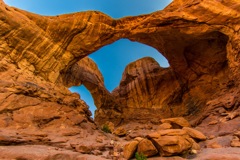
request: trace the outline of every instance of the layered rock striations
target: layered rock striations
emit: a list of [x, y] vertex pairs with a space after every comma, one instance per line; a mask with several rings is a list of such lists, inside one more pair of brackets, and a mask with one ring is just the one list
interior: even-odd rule
[[[101, 14], [97, 12], [83, 13], [79, 18], [79, 24], [73, 15], [64, 15], [63, 21], [65, 25], [60, 25], [58, 17], [45, 17], [26, 12], [18, 9], [9, 7], [0, 1], [0, 80], [0, 145], [9, 147], [2, 147], [0, 151], [0, 159], [45, 159], [49, 156], [56, 157], [70, 157], [66, 159], [73, 159], [84, 153], [89, 153], [104, 147], [108, 139], [104, 140], [100, 143], [96, 142], [96, 136], [104, 136], [102, 132], [98, 130], [91, 117], [91, 113], [88, 108], [85, 102], [81, 100], [79, 95], [71, 93], [60, 76], [62, 72], [70, 69], [83, 56], [68, 50], [69, 44], [74, 41], [74, 37], [81, 32], [76, 26], [84, 28], [87, 24], [91, 27], [84, 31], [87, 36], [95, 26], [92, 26], [91, 18], [92, 14], [97, 16], [96, 21], [100, 20]], [[78, 44], [78, 47], [83, 47], [83, 43], [90, 45], [88, 38], [81, 37], [82, 44]], [[86, 46], [84, 47], [95, 50], [100, 47], [93, 48]], [[101, 28], [101, 23], [96, 24]], [[108, 17], [104, 15], [105, 19], [107, 21]], [[96, 41], [101, 39], [96, 37]], [[50, 21], [52, 25], [49, 26]], [[19, 147], [14, 145], [20, 145]]]
[[68, 87], [75, 86], [83, 85], [89, 90], [91, 94], [94, 99], [95, 106], [97, 107], [98, 112], [104, 108], [105, 109], [112, 110], [110, 111], [114, 113], [109, 113], [107, 117], [105, 117], [106, 112], [102, 118], [103, 118], [107, 119], [111, 117], [111, 115], [116, 118], [117, 115], [122, 114], [121, 112], [119, 113], [118, 109], [122, 109], [114, 98], [114, 96], [110, 94], [110, 92], [105, 88], [104, 84], [104, 80], [102, 75], [95, 62], [91, 59], [87, 57], [85, 57], [76, 63], [67, 70], [63, 76], [63, 84]]
[[105, 110], [111, 111], [111, 108], [103, 107], [99, 108], [96, 112], [95, 121], [103, 123], [106, 118], [116, 123], [116, 124], [129, 121], [151, 121], [153, 122], [158, 120], [165, 116], [168, 117], [172, 116], [173, 114], [170, 107], [168, 107], [168, 99], [175, 99], [175, 92], [181, 90], [180, 86], [176, 79], [176, 77], [171, 68], [162, 68], [154, 59], [149, 57], [145, 57], [129, 64], [125, 69], [119, 87], [118, 87], [112, 91], [111, 96], [114, 97], [115, 103], [118, 104], [118, 108], [120, 109], [121, 115], [117, 115], [112, 118], [103, 114]]
[[[154, 88], [155, 92], [161, 92], [159, 88], [168, 86], [170, 92], [174, 92], [174, 96], [168, 97], [169, 93], [164, 97], [155, 96], [152, 94], [148, 94], [155, 99], [159, 99], [159, 101], [151, 106], [159, 106], [158, 115], [152, 117], [170, 116], [187, 116], [196, 120], [192, 123], [199, 123], [204, 116], [202, 111], [212, 107], [206, 105], [208, 101], [224, 95], [228, 92], [233, 92], [232, 96], [238, 97], [239, 92], [236, 87], [239, 85], [239, 77], [237, 69], [239, 66], [239, 15], [239, 4], [235, 1], [228, 2], [212, 1], [197, 1], [193, 2], [187, 1], [175, 1], [162, 11], [156, 12], [150, 15], [145, 15], [134, 18], [130, 17], [120, 19], [117, 24], [117, 28], [123, 28], [127, 26], [131, 29], [123, 35], [131, 40], [141, 42], [155, 48], [167, 58], [171, 67], [170, 72], [174, 75], [172, 80], [173, 84], [177, 84], [177, 87], [172, 89], [172, 85], [167, 84], [155, 85]], [[112, 94], [119, 95], [123, 93], [132, 93], [121, 99], [127, 99], [129, 105], [133, 99], [129, 98], [145, 83], [135, 83], [129, 82], [129, 88], [124, 87], [120, 84], [119, 88]], [[140, 103], [140, 107], [145, 108], [151, 100], [147, 102], [137, 101], [133, 107], [138, 108]], [[140, 91], [141, 95], [135, 95], [135, 99], [146, 96], [144, 91]], [[152, 90], [147, 86], [142, 90]], [[140, 117], [138, 113], [136, 109], [136, 117]], [[129, 118], [134, 116], [135, 114], [129, 114]], [[147, 112], [143, 109], [142, 115]], [[122, 108], [126, 108], [130, 106], [122, 106]], [[123, 117], [129, 113], [126, 111]], [[156, 112], [153, 108], [151, 113]], [[158, 103], [164, 101], [165, 99], [165, 103]], [[167, 113], [163, 112], [168, 109]], [[154, 73], [152, 76], [155, 77]]]
[[[81, 132], [80, 138], [88, 139], [93, 137], [85, 132], [101, 135], [90, 117], [88, 106], [75, 94], [70, 93], [67, 88], [73, 85], [85, 85], [92, 94], [97, 107], [95, 122], [100, 125], [110, 121], [117, 125], [126, 123], [131, 121], [160, 123], [161, 118], [184, 116], [193, 124], [198, 126], [201, 131], [210, 137], [224, 135], [223, 130], [227, 127], [229, 136], [239, 129], [239, 85], [240, 77], [239, 73], [240, 33], [240, 3], [236, 0], [221, 1], [217, 0], [202, 0], [190, 1], [175, 0], [163, 10], [149, 14], [132, 17], [127, 17], [116, 20], [102, 13], [95, 11], [84, 12], [55, 16], [42, 16], [15, 8], [7, 6], [4, 2], [0, 0], [0, 118], [0, 126], [4, 131], [3, 135], [9, 133], [16, 134], [8, 137], [0, 138], [0, 142], [4, 144], [40, 144], [44, 143], [83, 152], [83, 145], [75, 144], [76, 138], [67, 138], [62, 135], [78, 135], [77, 131]], [[170, 64], [170, 68], [161, 68], [153, 58], [143, 58], [128, 65], [125, 70], [120, 84], [112, 93], [108, 92], [104, 86], [102, 75], [94, 62], [88, 58], [83, 58], [104, 46], [112, 43], [121, 38], [125, 38], [146, 44], [155, 48], [167, 58]], [[31, 130], [31, 134], [25, 134], [26, 130]], [[214, 132], [208, 135], [205, 130]], [[35, 139], [28, 138], [35, 135]], [[53, 138], [59, 136], [64, 139]]]

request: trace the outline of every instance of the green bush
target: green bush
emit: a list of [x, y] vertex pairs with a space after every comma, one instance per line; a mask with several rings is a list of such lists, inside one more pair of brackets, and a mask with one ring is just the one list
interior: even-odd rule
[[110, 130], [108, 125], [104, 124], [102, 127], [102, 131], [106, 132], [107, 133], [111, 133], [111, 130]]
[[142, 153], [138, 154], [140, 153], [136, 152], [135, 155], [136, 160], [147, 160], [147, 157]]

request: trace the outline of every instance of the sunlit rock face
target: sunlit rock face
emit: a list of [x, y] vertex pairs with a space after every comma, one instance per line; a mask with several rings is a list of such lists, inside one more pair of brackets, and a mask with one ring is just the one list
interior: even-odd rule
[[[119, 87], [112, 92], [112, 95], [117, 103], [121, 105], [119, 110], [123, 113], [120, 117], [119, 121], [131, 121], [138, 120], [145, 123], [149, 121], [157, 123], [162, 118], [180, 116], [188, 116], [192, 114], [196, 115], [200, 113], [207, 101], [211, 99], [213, 95], [220, 92], [225, 86], [223, 85], [229, 81], [228, 76], [229, 72], [226, 60], [226, 49], [227, 37], [219, 33], [210, 33], [210, 38], [203, 38], [204, 36], [209, 37], [205, 35], [198, 38], [191, 38], [187, 43], [189, 43], [184, 50], [183, 56], [185, 65], [182, 66], [174, 63], [172, 67], [164, 69], [159, 66], [156, 61], [150, 58], [146, 58], [133, 62], [126, 67], [121, 81]], [[102, 108], [96, 113], [96, 121], [100, 121], [109, 116], [101, 115], [101, 109], [110, 110], [109, 108]], [[115, 118], [111, 117], [113, 119], [117, 119], [115, 114]], [[176, 66], [176, 70], [172, 68]], [[170, 64], [172, 61], [170, 58]]]
[[[104, 108], [99, 109], [96, 114], [96, 121], [102, 124], [105, 116], [109, 121], [113, 121], [117, 124], [138, 119], [138, 121], [149, 122], [149, 118], [154, 122], [163, 117], [176, 116], [187, 116], [195, 124], [199, 123], [212, 106], [207, 102], [220, 96], [224, 96], [227, 92], [232, 92], [231, 96], [238, 97], [239, 73], [239, 31], [240, 21], [239, 4], [235, 1], [224, 2], [216, 1], [175, 1], [165, 9], [161, 11], [148, 15], [120, 19], [117, 23], [116, 28], [128, 30], [123, 35], [129, 39], [153, 46], [167, 58], [170, 64], [170, 69], [162, 69], [158, 75], [148, 70], [149, 66], [145, 65], [138, 67], [138, 61], [128, 66], [123, 74], [122, 81], [118, 88], [114, 90], [112, 94], [121, 106], [120, 109], [121, 115], [117, 114], [114, 116], [112, 109]], [[147, 71], [147, 73], [130, 76], [127, 76], [129, 71], [129, 66], [136, 66], [135, 70], [142, 72]], [[160, 83], [151, 83], [151, 79], [164, 79], [167, 71], [169, 79]], [[130, 79], [126, 81], [126, 76]]]
[[[122, 122], [137, 121], [145, 122], [150, 121], [154, 122], [158, 120], [163, 117], [163, 114], [168, 117], [172, 116], [172, 112], [167, 105], [169, 99], [174, 99], [175, 92], [181, 89], [179, 84], [176, 78], [174, 73], [171, 68], [164, 68], [160, 67], [158, 63], [154, 59], [149, 57], [145, 57], [129, 64], [125, 69], [119, 87], [118, 87], [112, 91], [111, 96], [114, 97], [115, 103], [119, 105], [117, 106], [118, 110], [109, 108], [104, 106], [100, 107], [96, 112], [95, 121], [100, 122], [105, 120], [107, 121], [109, 120], [114, 122], [117, 124]], [[108, 117], [104, 114], [107, 110]], [[114, 114], [117, 110], [119, 114]]]
[[[117, 124], [133, 121], [149, 122], [149, 118], [156, 124], [162, 117], [185, 116], [195, 123], [201, 122], [202, 117], [206, 116], [204, 111], [212, 107], [208, 102], [230, 92], [235, 97], [239, 97], [238, 87], [239, 83], [240, 19], [240, 4], [237, 0], [221, 1], [212, 0], [186, 1], [175, 0], [163, 10], [150, 14], [124, 18], [116, 20], [102, 13], [94, 11], [47, 17], [38, 15], [7, 6], [0, 0], [0, 22], [1, 26], [0, 35], [0, 54], [1, 97], [0, 102], [2, 110], [1, 115], [1, 121], [11, 120], [6, 126], [11, 126], [18, 121], [12, 117], [15, 111], [20, 115], [25, 115], [25, 112], [18, 112], [22, 106], [11, 109], [15, 105], [8, 98], [14, 95], [14, 99], [24, 103], [34, 96], [38, 101], [26, 106], [36, 109], [35, 104], [40, 108], [36, 111], [44, 110], [45, 98], [52, 103], [63, 107], [59, 111], [70, 105], [62, 99], [59, 103], [55, 98], [64, 99], [68, 97], [73, 101], [78, 101], [76, 107], [71, 109], [76, 115], [80, 112], [86, 122], [90, 122], [87, 106], [79, 99], [73, 100], [74, 95], [67, 91], [67, 86], [83, 84], [91, 91], [97, 107], [96, 116], [96, 123], [102, 124], [109, 120]], [[105, 45], [112, 43], [121, 38], [126, 38], [146, 44], [155, 48], [167, 58], [171, 67], [166, 69], [161, 68], [152, 58], [146, 58], [129, 64], [126, 68], [120, 85], [111, 94], [105, 89], [102, 77], [95, 64], [89, 60], [83, 58]], [[22, 83], [35, 83], [29, 87], [34, 86], [43, 90], [41, 93], [32, 89], [26, 94], [26, 87], [17, 92], [16, 85]], [[65, 111], [57, 113], [54, 119], [66, 116]], [[34, 119], [29, 119], [28, 125], [33, 124]], [[42, 97], [43, 91], [47, 93]], [[30, 113], [35, 115], [35, 111]], [[77, 107], [82, 108], [78, 111]]]
[[69, 68], [63, 75], [63, 84], [68, 87], [75, 86], [84, 85], [90, 92], [94, 99], [94, 102], [97, 107], [97, 109], [106, 108], [111, 109], [111, 106], [113, 110], [116, 109], [120, 108], [116, 103], [115, 99], [105, 87], [104, 84], [104, 80], [102, 75], [95, 62], [89, 58], [88, 57], [84, 57], [84, 58], [80, 60]]

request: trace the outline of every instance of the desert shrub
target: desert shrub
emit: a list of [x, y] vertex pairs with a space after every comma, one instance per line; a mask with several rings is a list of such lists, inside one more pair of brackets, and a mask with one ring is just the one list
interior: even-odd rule
[[106, 132], [107, 133], [111, 133], [111, 131], [108, 125], [104, 124], [102, 127], [102, 131]]
[[147, 160], [147, 157], [142, 153], [138, 154], [140, 153], [136, 152], [135, 155], [136, 160]]

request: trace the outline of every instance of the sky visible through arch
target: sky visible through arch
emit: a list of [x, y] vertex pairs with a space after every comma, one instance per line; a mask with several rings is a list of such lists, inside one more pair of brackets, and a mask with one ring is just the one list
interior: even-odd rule
[[[97, 10], [109, 15], [114, 18], [119, 18], [127, 16], [134, 16], [142, 14], [147, 14], [155, 11], [160, 10], [167, 6], [172, 0], [117, 0], [52, 0], [3, 0], [6, 4], [35, 13], [43, 15], [51, 15], [51, 16], [68, 13], [78, 12], [90, 10]], [[166, 59], [155, 49], [149, 46], [136, 42], [132, 42], [126, 39], [122, 39], [107, 46], [105, 46], [92, 54], [90, 56], [97, 64], [103, 75], [106, 88], [111, 91], [118, 86], [123, 72], [126, 65], [133, 61], [147, 56], [152, 57], [157, 60], [161, 67], [168, 67], [168, 63]], [[93, 100], [90, 94], [84, 86], [70, 88], [71, 91], [80, 93], [82, 99], [89, 105], [90, 109], [94, 114], [95, 108]]]

